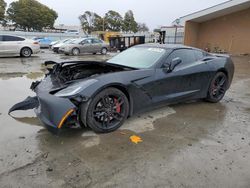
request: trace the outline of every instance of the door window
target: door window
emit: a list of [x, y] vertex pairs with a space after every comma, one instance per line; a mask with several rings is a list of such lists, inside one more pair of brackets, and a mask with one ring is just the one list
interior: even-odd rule
[[98, 39], [94, 39], [91, 41], [95, 44], [99, 44], [103, 42], [102, 41]]
[[196, 56], [196, 60], [198, 60], [198, 61], [203, 59], [205, 54], [203, 54], [205, 53], [199, 50], [194, 50], [195, 56]]
[[196, 61], [196, 58], [194, 53], [193, 50], [189, 49], [179, 49], [174, 51], [168, 56], [167, 60], [167, 64], [168, 63], [170, 64], [172, 60], [176, 58], [180, 58], [182, 61], [180, 65], [177, 66], [184, 66]]
[[4, 36], [0, 35], [0, 41], [3, 41], [3, 37]]
[[3, 35], [3, 41], [24, 41], [25, 39], [20, 37], [12, 36], [5, 35], [4, 37]]
[[88, 39], [84, 40], [84, 43], [87, 44], [91, 44], [92, 42], [92, 40], [91, 39]]

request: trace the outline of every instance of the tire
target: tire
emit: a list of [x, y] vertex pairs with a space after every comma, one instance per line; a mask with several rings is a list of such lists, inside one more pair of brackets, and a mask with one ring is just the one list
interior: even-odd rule
[[72, 55], [77, 56], [80, 54], [80, 49], [78, 48], [73, 48], [72, 51]]
[[95, 53], [91, 53], [94, 55], [98, 54], [94, 52]]
[[129, 111], [129, 103], [127, 98], [125, 94], [121, 91], [115, 88], [111, 87], [103, 90], [99, 93], [86, 105], [86, 103], [83, 103], [80, 108], [80, 119], [82, 123], [86, 122], [87, 126], [88, 126], [94, 131], [98, 133], [108, 133], [114, 131], [120, 127], [124, 122], [127, 119]]
[[26, 57], [27, 58], [31, 56], [32, 54], [32, 50], [30, 48], [26, 47], [25, 47], [21, 49], [20, 54], [22, 57]]
[[224, 96], [226, 92], [228, 81], [228, 79], [225, 73], [221, 72], [218, 72], [214, 77], [211, 82], [209, 87], [208, 94], [206, 99], [207, 101], [212, 103], [216, 103], [220, 101], [221, 101]]
[[108, 51], [108, 49], [106, 48], [102, 48], [101, 50], [101, 54], [104, 55], [106, 55]]

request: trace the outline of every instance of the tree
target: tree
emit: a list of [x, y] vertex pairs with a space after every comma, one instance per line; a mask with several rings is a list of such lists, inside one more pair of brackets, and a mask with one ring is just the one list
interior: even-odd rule
[[20, 1], [15, 1], [10, 4], [10, 6], [7, 11], [7, 17], [10, 21], [14, 23], [16, 27], [19, 27], [25, 30], [30, 31], [32, 30], [37, 31], [42, 31], [44, 27], [45, 28], [53, 28], [55, 20], [56, 20], [58, 16], [56, 12], [48, 7], [42, 4], [35, 0], [18, 0]]
[[84, 14], [79, 16], [80, 21], [81, 23], [82, 29], [88, 33], [89, 34], [94, 31], [98, 31], [103, 30], [103, 25], [104, 21], [103, 23], [103, 18], [97, 14], [93, 12], [88, 11], [87, 10]]
[[138, 28], [137, 26], [138, 31], [142, 32], [146, 32], [150, 30], [149, 29], [148, 26], [144, 23], [138, 23]]
[[107, 29], [111, 31], [121, 31], [123, 22], [123, 18], [122, 17], [118, 12], [111, 10], [105, 14], [104, 21], [106, 26], [106, 30]]
[[0, 22], [4, 21], [5, 15], [6, 4], [4, 0], [0, 0]]
[[124, 17], [123, 26], [123, 31], [130, 32], [131, 32], [131, 31], [135, 33], [136, 32], [138, 31], [137, 22], [135, 20], [134, 15], [132, 11], [133, 10], [130, 10], [126, 12]]

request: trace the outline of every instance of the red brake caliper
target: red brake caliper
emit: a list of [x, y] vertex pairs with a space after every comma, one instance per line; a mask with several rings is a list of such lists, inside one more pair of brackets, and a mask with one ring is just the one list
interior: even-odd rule
[[121, 107], [117, 99], [115, 97], [114, 101], [116, 106], [116, 112], [119, 113], [121, 112]]

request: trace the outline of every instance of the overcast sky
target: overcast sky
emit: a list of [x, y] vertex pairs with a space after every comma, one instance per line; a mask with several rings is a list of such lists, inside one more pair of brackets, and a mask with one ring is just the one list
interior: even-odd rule
[[[57, 12], [59, 16], [57, 20], [56, 19], [56, 24], [75, 25], [79, 25], [78, 16], [88, 10], [93, 11], [102, 16], [109, 10], [114, 10], [118, 12], [123, 16], [126, 11], [130, 9], [134, 12], [135, 16], [137, 22], [144, 22], [152, 29], [163, 25], [166, 26], [170, 25], [175, 19], [188, 14], [227, 1], [225, 0], [38, 0], [42, 3], [52, 8]], [[5, 0], [9, 4], [14, 0]]]

